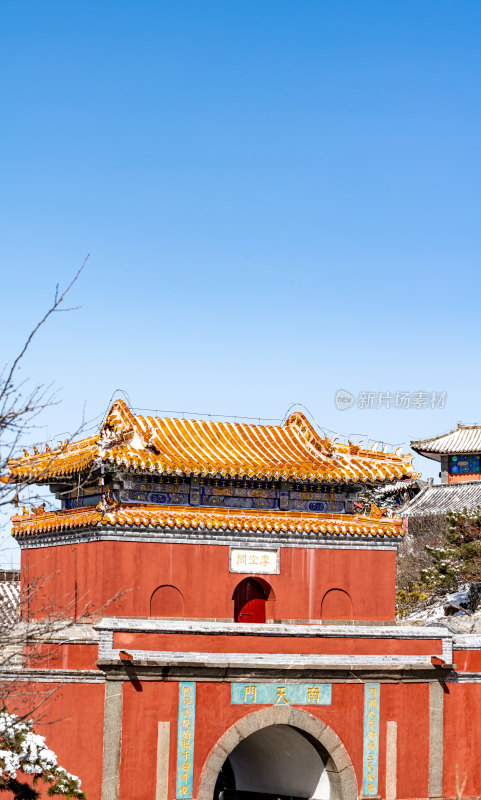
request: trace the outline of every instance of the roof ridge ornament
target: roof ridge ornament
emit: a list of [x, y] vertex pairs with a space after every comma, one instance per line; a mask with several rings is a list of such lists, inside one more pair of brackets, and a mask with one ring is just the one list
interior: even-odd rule
[[334, 449], [333, 444], [326, 434], [322, 439], [312, 425], [301, 412], [295, 412], [288, 417], [284, 425], [286, 426], [296, 428], [302, 435], [308, 448], [313, 450], [316, 456], [333, 457], [334, 453]]
[[385, 508], [380, 508], [375, 505], [376, 504], [371, 504], [371, 507], [369, 516], [376, 519], [380, 518], [386, 515], [387, 513], [387, 509]]
[[101, 501], [97, 504], [96, 508], [99, 512], [104, 513], [115, 509], [120, 507], [120, 503], [115, 500], [113, 495], [110, 489], [107, 489], [102, 496]]
[[144, 445], [145, 449], [151, 452], [155, 455], [160, 455], [162, 451], [161, 450], [155, 440], [155, 433], [150, 423], [145, 419], [146, 426], [146, 430], [143, 434]]
[[106, 449], [130, 442], [134, 436], [135, 432], [142, 431], [141, 427], [127, 405], [123, 400], [117, 399], [112, 405], [101, 428], [98, 439], [98, 443], [102, 451]]

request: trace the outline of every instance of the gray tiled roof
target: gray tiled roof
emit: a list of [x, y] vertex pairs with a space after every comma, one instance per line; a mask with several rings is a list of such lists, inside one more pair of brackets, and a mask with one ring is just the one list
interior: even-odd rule
[[413, 488], [417, 488], [422, 489], [426, 482], [421, 479], [414, 479], [410, 480], [398, 481], [391, 483], [379, 488], [379, 493], [385, 495], [396, 493], [408, 489]]
[[429, 514], [444, 514], [450, 511], [460, 511], [465, 508], [470, 509], [481, 505], [481, 480], [462, 483], [452, 484], [427, 484], [423, 490], [403, 509], [402, 516], [423, 516]]
[[432, 438], [423, 440], [411, 441], [411, 448], [421, 454], [439, 460], [440, 454], [459, 453], [481, 453], [481, 424], [463, 424], [459, 423], [456, 429]]
[[20, 593], [20, 584], [18, 580], [9, 581], [0, 580], [0, 626], [9, 626], [18, 620], [19, 613]]

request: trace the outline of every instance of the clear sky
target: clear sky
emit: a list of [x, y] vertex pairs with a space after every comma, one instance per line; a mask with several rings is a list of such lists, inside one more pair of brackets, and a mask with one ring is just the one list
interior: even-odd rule
[[[481, 4], [476, 0], [456, 1], [226, 0], [44, 2], [4, 0], [0, 23], [1, 155], [0, 263], [2, 271], [1, 360], [10, 359], [52, 298], [56, 283], [66, 284], [88, 252], [92, 255], [69, 300], [81, 309], [56, 316], [36, 338], [19, 376], [56, 385], [62, 403], [44, 414], [36, 438], [41, 441], [76, 429], [83, 415], [98, 422], [115, 390], [124, 389], [134, 407], [280, 419], [292, 402], [303, 403], [321, 426], [345, 434], [361, 434], [395, 444], [434, 435], [463, 422], [481, 421], [479, 368], [481, 71]], [[443, 409], [357, 408], [359, 392], [381, 393], [447, 392]], [[354, 393], [352, 408], [338, 411], [333, 398], [338, 388]], [[437, 477], [438, 465], [417, 458], [417, 468]]]

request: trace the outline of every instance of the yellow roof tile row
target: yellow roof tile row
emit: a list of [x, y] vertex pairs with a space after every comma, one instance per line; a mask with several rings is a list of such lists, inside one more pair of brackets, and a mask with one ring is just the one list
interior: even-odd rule
[[321, 437], [301, 413], [293, 413], [283, 425], [250, 425], [237, 423], [134, 416], [122, 400], [117, 400], [113, 405], [99, 434], [71, 444], [65, 443], [55, 450], [32, 454], [9, 462], [11, 480], [46, 481], [64, 476], [71, 476], [104, 462], [122, 468], [165, 474], [280, 479], [308, 481], [345, 482], [389, 481], [413, 477], [412, 456], [400, 454], [400, 449], [393, 453], [362, 449], [350, 443], [344, 444]]
[[336, 514], [302, 514], [294, 512], [271, 511], [203, 509], [189, 506], [117, 505], [105, 507], [100, 504], [96, 507], [86, 507], [65, 511], [45, 512], [42, 507], [31, 514], [12, 516], [13, 526], [12, 535], [18, 537], [79, 528], [120, 526], [166, 528], [263, 532], [317, 533], [343, 535], [360, 535], [398, 537], [403, 536], [402, 522], [398, 519]]

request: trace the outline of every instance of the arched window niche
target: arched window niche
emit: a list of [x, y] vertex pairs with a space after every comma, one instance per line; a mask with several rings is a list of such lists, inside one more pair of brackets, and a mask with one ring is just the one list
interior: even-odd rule
[[325, 593], [322, 599], [320, 616], [323, 621], [334, 621], [353, 620], [352, 601], [350, 595], [345, 590], [338, 588], [332, 588]]
[[151, 597], [150, 604], [150, 617], [172, 618], [170, 617], [178, 618], [184, 616], [184, 600], [182, 594], [178, 588], [172, 585], [161, 585], [155, 589]]

